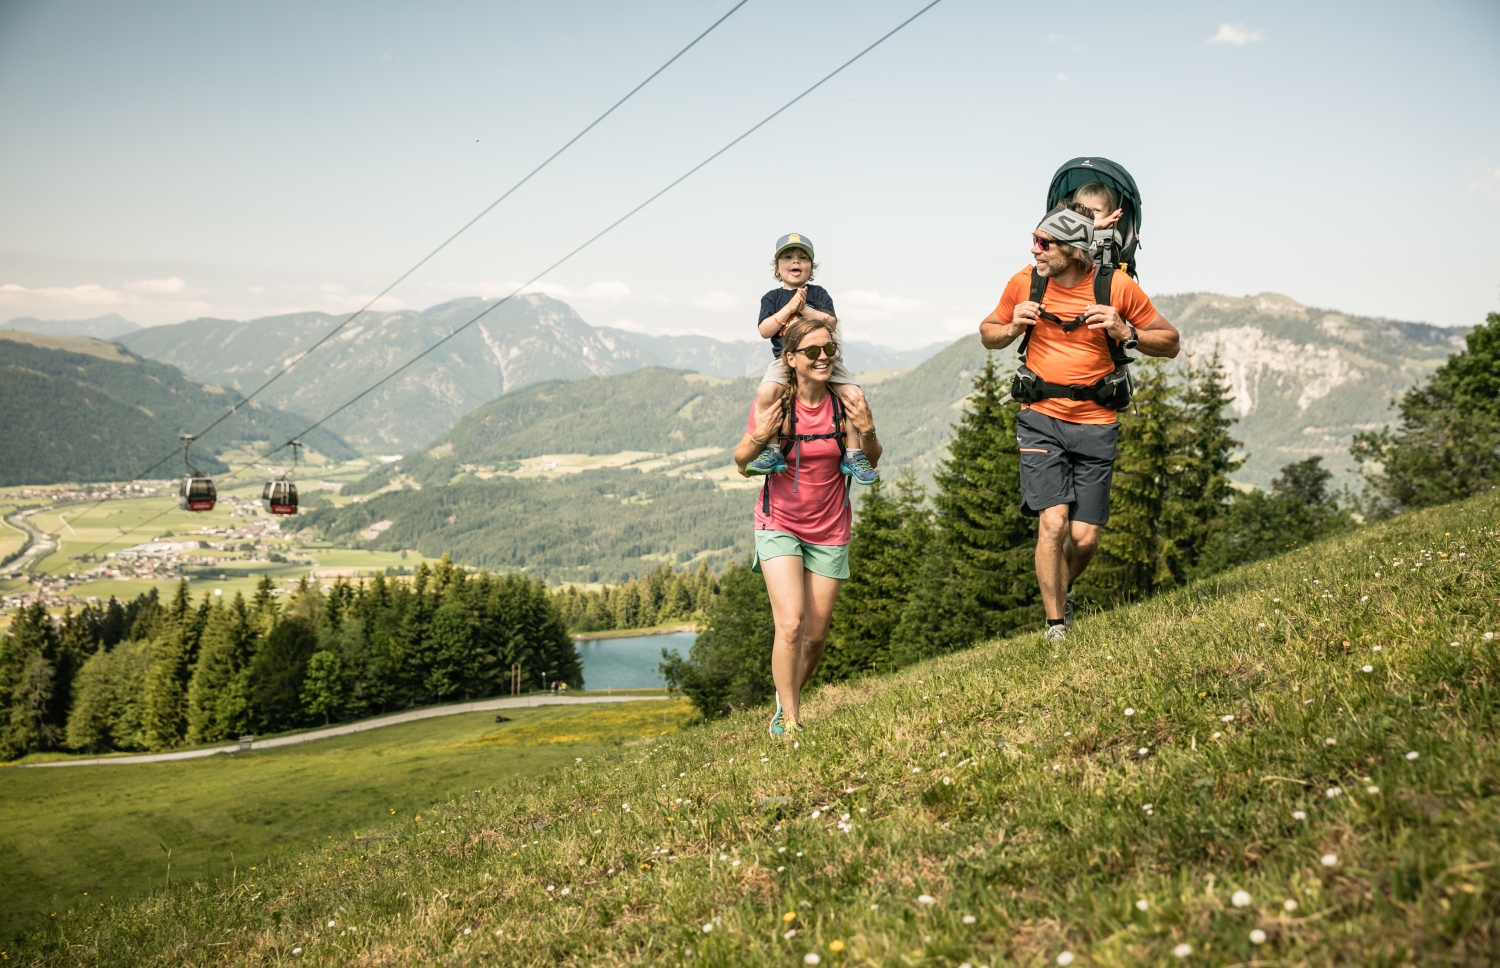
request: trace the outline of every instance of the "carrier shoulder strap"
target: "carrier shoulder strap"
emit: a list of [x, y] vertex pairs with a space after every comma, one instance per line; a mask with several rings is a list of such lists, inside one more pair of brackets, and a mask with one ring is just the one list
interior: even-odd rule
[[[790, 423], [790, 433], [781, 438], [784, 452], [788, 452], [800, 441], [823, 439], [837, 439], [841, 462], [847, 452], [846, 429], [846, 412], [839, 395], [830, 388], [829, 392], [834, 418], [834, 432], [825, 434], [796, 434], [796, 408], [794, 400], [791, 408]], [[772, 477], [768, 475], [763, 483], [761, 491], [762, 513], [770, 515], [770, 484]], [[850, 479], [845, 478], [846, 504], [849, 502]], [[787, 413], [783, 404], [783, 414]]]
[[[1096, 267], [1093, 286], [1096, 304], [1112, 306], [1112, 284], [1116, 266], [1105, 265]], [[1112, 361], [1117, 369], [1130, 363], [1134, 360], [1127, 356], [1122, 344], [1105, 333], [1105, 338]]]
[[[1029, 300], [1039, 304], [1043, 301], [1049, 282], [1049, 278], [1038, 273], [1033, 265], [1031, 272], [1031, 276]], [[1024, 365], [1027, 349], [1034, 327], [1027, 327], [1023, 335], [1017, 351], [1020, 359]]]

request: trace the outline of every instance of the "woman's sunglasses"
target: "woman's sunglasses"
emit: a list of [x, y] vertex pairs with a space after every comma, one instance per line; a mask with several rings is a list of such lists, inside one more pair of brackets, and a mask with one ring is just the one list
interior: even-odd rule
[[837, 356], [838, 346], [834, 341], [820, 346], [816, 345], [796, 348], [793, 352], [805, 354], [809, 360], [816, 361], [826, 354], [830, 360]]

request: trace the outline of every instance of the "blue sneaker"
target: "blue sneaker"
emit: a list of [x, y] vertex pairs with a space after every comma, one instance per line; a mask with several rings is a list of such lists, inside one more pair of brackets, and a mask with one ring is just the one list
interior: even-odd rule
[[846, 453], [840, 464], [840, 471], [851, 478], [856, 483], [867, 486], [873, 484], [879, 480], [878, 471], [870, 463], [861, 450], [851, 450]]
[[772, 737], [779, 737], [785, 734], [786, 730], [782, 706], [778, 694], [776, 702], [776, 708], [770, 721], [769, 726], [769, 732]]
[[769, 475], [788, 471], [788, 466], [778, 445], [771, 444], [753, 461], [746, 466], [746, 473], [754, 475]]

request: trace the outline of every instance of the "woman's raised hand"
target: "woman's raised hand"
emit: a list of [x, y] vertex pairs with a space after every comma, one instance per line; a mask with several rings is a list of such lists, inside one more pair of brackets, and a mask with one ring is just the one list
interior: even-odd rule
[[875, 428], [871, 411], [866, 400], [862, 394], [855, 393], [846, 398], [842, 398], [844, 402], [847, 418], [854, 428], [862, 435], [873, 433]]
[[759, 406], [755, 407], [755, 428], [751, 435], [755, 440], [768, 443], [780, 428], [783, 421], [782, 398], [778, 396], [769, 404], [763, 407]]

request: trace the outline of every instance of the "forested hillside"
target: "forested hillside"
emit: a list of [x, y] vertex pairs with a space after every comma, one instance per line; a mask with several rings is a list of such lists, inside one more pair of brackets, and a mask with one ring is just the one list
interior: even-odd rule
[[463, 564], [500, 569], [525, 569], [528, 574], [554, 581], [615, 582], [645, 574], [664, 562], [678, 567], [707, 562], [716, 570], [749, 555], [752, 546], [750, 518], [755, 491], [718, 489], [710, 482], [625, 470], [597, 471], [552, 480], [496, 479], [386, 492], [363, 502], [310, 512], [301, 521], [336, 543], [386, 550], [414, 549], [436, 557], [447, 554]]
[[[176, 435], [202, 429], [240, 399], [238, 394], [190, 381], [176, 368], [141, 358], [115, 344], [84, 338], [51, 337], [0, 330], [0, 365], [12, 376], [0, 385], [8, 424], [23, 432], [0, 436], [0, 484], [129, 479], [181, 444]], [[202, 471], [215, 472], [224, 468], [212, 455], [239, 443], [281, 443], [308, 425], [302, 417], [252, 402], [193, 451]], [[305, 444], [312, 450], [338, 461], [359, 456], [337, 435], [319, 429], [306, 436]], [[166, 477], [182, 470], [180, 462], [162, 471]]]
[[626, 450], [669, 453], [704, 447], [731, 448], [741, 433], [758, 380], [723, 380], [698, 374], [653, 367], [617, 376], [536, 384], [500, 397], [469, 414], [422, 453], [374, 470], [367, 479], [345, 491], [351, 494], [374, 490], [399, 473], [424, 484], [445, 483], [464, 470], [490, 472], [518, 459], [547, 454], [611, 454]]

